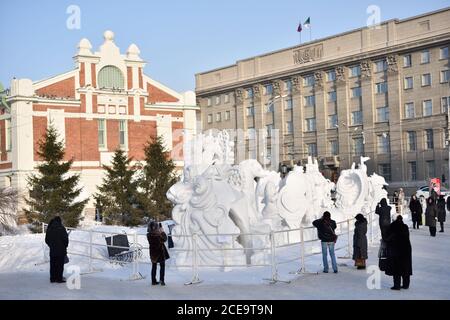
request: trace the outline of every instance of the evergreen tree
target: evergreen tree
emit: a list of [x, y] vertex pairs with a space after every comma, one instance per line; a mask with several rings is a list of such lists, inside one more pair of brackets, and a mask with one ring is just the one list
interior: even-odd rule
[[101, 208], [103, 217], [103, 222], [107, 224], [113, 224], [129, 226], [136, 226], [142, 222], [143, 215], [143, 211], [139, 203], [138, 180], [133, 178], [135, 171], [129, 166], [132, 159], [127, 157], [123, 150], [119, 149], [116, 150], [112, 160], [111, 166], [103, 166], [107, 174], [103, 179], [103, 184], [98, 187], [98, 192], [93, 196]]
[[175, 166], [174, 162], [169, 156], [163, 144], [162, 138], [159, 136], [147, 142], [144, 149], [146, 163], [142, 171], [142, 176], [140, 180], [140, 186], [143, 191], [141, 202], [145, 210], [147, 216], [157, 219], [171, 218], [171, 212], [173, 207], [171, 202], [167, 199], [166, 194], [169, 188], [177, 181], [177, 177], [174, 172]]
[[29, 196], [24, 200], [29, 207], [24, 210], [26, 217], [31, 224], [30, 229], [36, 232], [41, 230], [40, 225], [42, 222], [47, 223], [54, 217], [58, 215], [60, 216], [65, 226], [72, 227], [77, 227], [82, 218], [81, 215], [84, 208], [88, 201], [88, 199], [81, 201], [75, 201], [83, 189], [77, 187], [80, 179], [79, 175], [69, 173], [74, 160], [63, 161], [65, 152], [63, 142], [58, 140], [58, 133], [52, 124], [46, 131], [45, 137], [39, 141], [38, 155], [43, 162], [37, 166], [38, 173], [29, 175], [27, 180], [29, 189]]

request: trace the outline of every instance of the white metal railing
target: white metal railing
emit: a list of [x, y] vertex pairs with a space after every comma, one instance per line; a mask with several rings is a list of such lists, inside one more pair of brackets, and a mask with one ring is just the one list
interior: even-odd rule
[[[306, 269], [306, 258], [319, 254], [322, 251], [314, 252], [306, 252], [306, 245], [311, 246], [321, 240], [315, 236], [306, 240], [305, 233], [316, 229], [312, 226], [308, 227], [302, 227], [288, 230], [272, 231], [268, 233], [254, 233], [240, 234], [236, 233], [224, 234], [203, 234], [181, 235], [170, 235], [173, 239], [189, 238], [192, 245], [191, 249], [173, 248], [169, 250], [171, 254], [186, 252], [190, 253], [191, 259], [191, 264], [166, 264], [167, 267], [186, 268], [192, 269], [192, 280], [185, 284], [193, 284], [201, 282], [200, 277], [200, 268], [209, 268], [270, 267], [272, 276], [268, 280], [272, 283], [281, 281], [288, 282], [279, 279], [278, 266], [299, 260], [300, 268], [293, 274], [303, 274], [308, 273]], [[88, 258], [88, 273], [102, 271], [93, 267], [93, 260], [106, 261], [112, 262], [108, 255], [95, 255], [93, 248], [117, 248], [127, 250], [135, 248], [141, 237], [145, 237], [146, 243], [146, 235], [135, 232], [129, 234], [125, 233], [128, 237], [132, 237], [132, 241], [129, 247], [114, 245], [114, 236], [121, 233], [114, 231], [100, 231], [70, 228], [66, 228], [69, 232], [69, 245], [68, 254], [75, 255]], [[263, 262], [255, 264], [241, 263], [226, 263], [210, 264], [200, 263], [200, 257], [203, 252], [210, 253], [214, 251], [222, 252], [225, 257], [227, 252], [240, 251], [245, 252], [246, 250], [259, 251], [263, 253]], [[339, 258], [350, 259], [352, 255], [352, 222], [356, 219], [352, 218], [337, 223], [336, 234], [338, 238], [334, 251], [345, 249], [347, 255]], [[232, 237], [232, 247], [208, 248], [199, 248], [199, 242], [204, 238], [217, 236]], [[269, 237], [268, 245], [257, 247], [235, 247], [235, 239], [242, 236], [253, 237]], [[378, 225], [378, 219], [375, 219], [374, 212], [364, 215], [368, 221], [368, 241], [371, 246], [380, 236]], [[139, 271], [140, 264], [151, 264], [149, 258], [143, 261], [134, 249], [133, 258], [129, 261], [123, 263], [132, 263], [132, 273], [128, 280], [137, 280], [143, 278]], [[277, 251], [296, 246], [300, 247], [293, 256], [283, 260], [281, 256], [277, 256]], [[89, 234], [88, 241], [73, 239], [71, 231], [84, 232]], [[74, 244], [86, 248], [85, 252], [73, 250]], [[96, 242], [93, 236], [101, 234], [103, 243]], [[298, 241], [291, 241], [293, 233], [298, 233]], [[139, 245], [142, 251], [149, 250], [148, 245]], [[285, 243], [278, 242], [276, 235], [281, 235]], [[47, 224], [42, 223], [42, 234], [46, 231]], [[111, 244], [106, 244], [106, 236], [111, 236]]]

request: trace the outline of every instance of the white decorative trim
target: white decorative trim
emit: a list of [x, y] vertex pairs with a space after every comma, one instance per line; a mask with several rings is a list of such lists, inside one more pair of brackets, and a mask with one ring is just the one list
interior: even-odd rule
[[171, 95], [179, 100], [179, 103], [183, 103], [183, 96], [179, 93], [160, 83], [143, 74], [143, 78], [144, 90], [146, 90], [147, 86], [145, 85], [146, 83], [147, 82], [161, 90]]
[[[89, 115], [84, 113], [80, 113], [64, 112], [65, 118], [72, 118], [95, 119], [119, 120], [135, 120], [135, 115], [106, 114], [91, 114]], [[142, 116], [141, 114], [140, 119], [142, 121], [157, 121], [157, 116]], [[33, 111], [32, 116], [41, 117], [47, 117], [47, 111]], [[183, 122], [183, 117], [172, 117], [172, 122]]]
[[[33, 90], [37, 90], [50, 85], [67, 79], [76, 76], [76, 73], [78, 73], [78, 68], [73, 70], [57, 75], [50, 78], [40, 80], [33, 82]], [[76, 83], [75, 86], [76, 88]]]

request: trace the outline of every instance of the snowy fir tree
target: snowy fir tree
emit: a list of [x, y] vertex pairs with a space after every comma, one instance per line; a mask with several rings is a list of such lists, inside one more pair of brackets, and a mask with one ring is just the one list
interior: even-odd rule
[[166, 194], [169, 188], [176, 182], [177, 178], [174, 172], [175, 166], [173, 160], [169, 157], [168, 152], [165, 148], [161, 136], [156, 137], [147, 142], [144, 149], [145, 157], [145, 164], [142, 171], [142, 175], [140, 181], [140, 185], [142, 192], [142, 202], [145, 212], [148, 217], [160, 220], [172, 217], [171, 216], [171, 212], [173, 207], [171, 202], [167, 199]]
[[30, 229], [36, 232], [40, 230], [40, 226], [42, 222], [47, 223], [54, 217], [59, 215], [66, 227], [77, 227], [82, 218], [81, 214], [89, 199], [77, 200], [83, 189], [78, 187], [80, 175], [69, 173], [74, 160], [63, 161], [65, 153], [64, 147], [64, 143], [58, 139], [58, 133], [51, 123], [46, 132], [45, 137], [39, 141], [38, 155], [42, 163], [37, 166], [38, 174], [31, 174], [28, 178], [29, 196], [24, 200], [29, 207], [24, 210], [27, 218], [30, 223]]
[[98, 192], [93, 196], [101, 210], [103, 217], [103, 222], [110, 225], [112, 224], [116, 225], [133, 226], [139, 225], [142, 221], [144, 212], [139, 202], [139, 194], [138, 189], [139, 181], [134, 177], [135, 171], [130, 165], [132, 158], [128, 158], [123, 150], [118, 147], [112, 159], [111, 166], [102, 166], [106, 172], [102, 185], [98, 187]]

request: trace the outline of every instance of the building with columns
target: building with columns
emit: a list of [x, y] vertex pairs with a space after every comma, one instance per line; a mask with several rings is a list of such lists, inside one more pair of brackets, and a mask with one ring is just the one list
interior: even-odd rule
[[[154, 80], [143, 73], [146, 62], [141, 59], [139, 48], [133, 43], [123, 55], [114, 42], [114, 33], [107, 30], [104, 34], [104, 42], [100, 47], [98, 52], [93, 52], [89, 40], [83, 39], [79, 42], [78, 50], [74, 58], [75, 68], [68, 72], [43, 80], [34, 82], [28, 79], [13, 79], [7, 101], [8, 107], [0, 107], [0, 187], [7, 186], [18, 188], [22, 195], [26, 194], [27, 186], [26, 178], [35, 168], [40, 160], [37, 152], [38, 144], [50, 122], [54, 125], [65, 144], [66, 153], [65, 158], [74, 160], [73, 171], [80, 174], [84, 197], [91, 196], [102, 182], [103, 171], [102, 166], [109, 164], [113, 154], [118, 147], [124, 149], [129, 157], [133, 157], [133, 165], [144, 160], [143, 146], [150, 138], [160, 134], [178, 168], [183, 167], [183, 134], [196, 132], [197, 112], [195, 93], [191, 91], [179, 93]], [[95, 210], [92, 197], [84, 212], [87, 217], [93, 217]]]
[[448, 180], [448, 142], [450, 91], [449, 83], [450, 7], [402, 20], [390, 20], [375, 26], [361, 28], [288, 48], [238, 61], [233, 65], [196, 74], [196, 92], [201, 111], [203, 129], [242, 129], [246, 132], [245, 143], [237, 143], [236, 159], [255, 158], [264, 164], [305, 162], [309, 155], [318, 158], [321, 169], [327, 177], [334, 179], [340, 170], [349, 168], [353, 162], [358, 163], [361, 155], [371, 157], [367, 164], [369, 173], [376, 172], [384, 176], [392, 187], [415, 187], [425, 184], [428, 178], [445, 174]]

